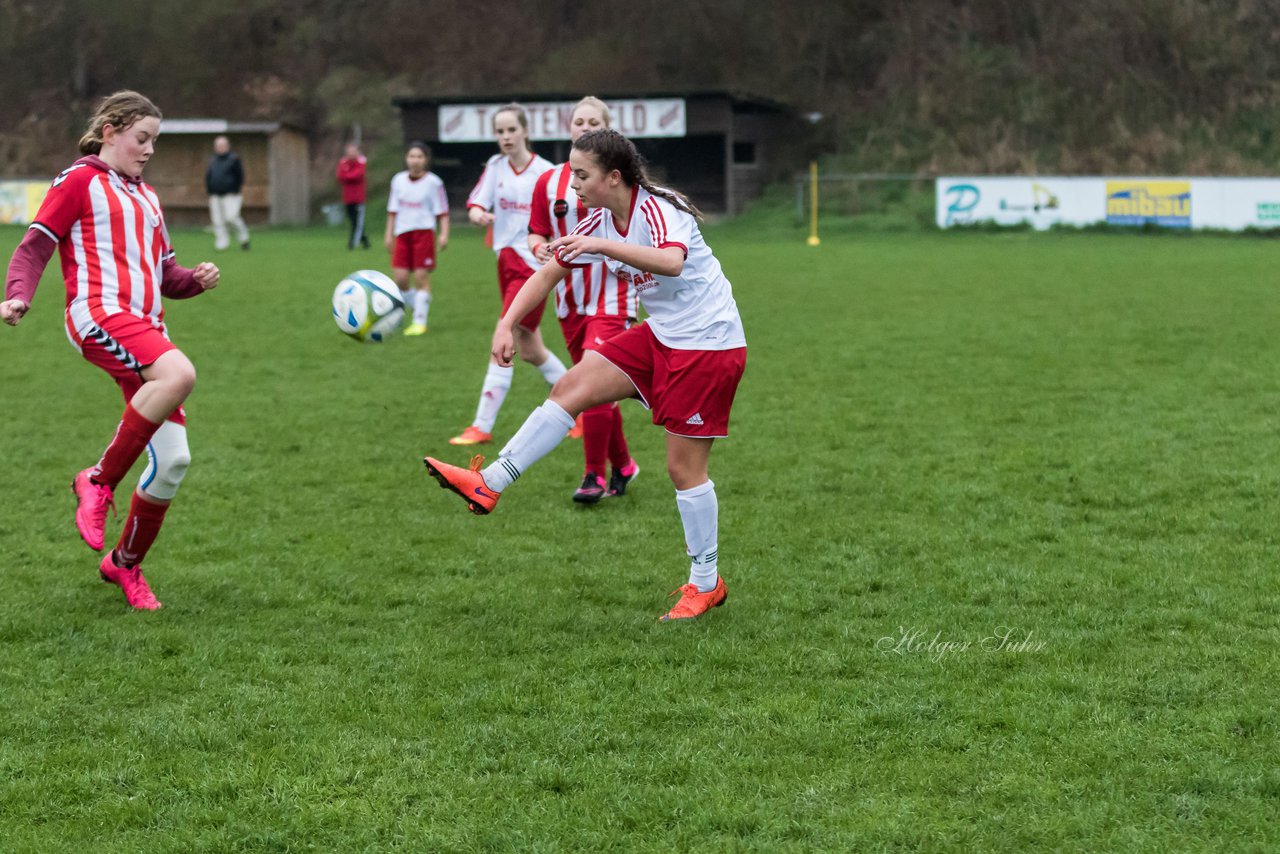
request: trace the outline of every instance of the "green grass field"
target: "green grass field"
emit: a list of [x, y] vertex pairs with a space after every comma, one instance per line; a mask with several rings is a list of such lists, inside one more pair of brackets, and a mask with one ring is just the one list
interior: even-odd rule
[[[463, 227], [443, 258], [428, 337], [363, 347], [341, 337], [329, 317], [328, 297], [343, 272], [386, 263], [383, 252], [347, 253], [341, 230], [255, 232], [252, 254], [220, 254], [221, 288], [168, 309], [171, 332], [201, 372], [188, 408], [194, 463], [146, 568], [164, 611], [132, 614], [73, 529], [69, 478], [97, 458], [122, 408], [116, 388], [66, 344], [56, 263], [21, 328], [0, 327], [5, 465], [0, 470], [4, 594], [0, 610], [0, 851], [871, 850], [1275, 850], [1280, 844], [1278, 545], [1280, 362], [1274, 244], [1207, 237], [830, 232], [811, 250], [802, 230], [753, 218], [707, 230], [743, 312], [751, 353], [728, 439], [711, 456], [720, 502], [720, 568], [732, 592], [727, 605], [688, 625], [656, 621], [688, 570], [672, 490], [663, 471], [663, 436], [637, 404], [624, 404], [633, 451], [644, 471], [626, 498], [583, 509], [568, 500], [581, 475], [581, 445], [568, 441], [513, 486], [493, 517], [475, 518], [423, 473], [423, 453], [467, 460], [445, 442], [471, 419], [497, 305], [491, 254]], [[540, 375], [522, 364], [496, 430], [503, 441], [546, 395]], [[179, 259], [190, 265], [213, 254], [210, 236], [178, 232]], [[22, 231], [0, 230], [4, 258]]]

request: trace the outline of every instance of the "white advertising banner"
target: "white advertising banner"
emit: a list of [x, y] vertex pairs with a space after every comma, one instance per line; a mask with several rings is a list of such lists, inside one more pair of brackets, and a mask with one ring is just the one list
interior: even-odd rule
[[1081, 225], [1104, 223], [1120, 226], [1154, 225], [1167, 228], [1240, 230], [1280, 228], [1280, 178], [1105, 177], [967, 177], [939, 177], [936, 184], [936, 222], [940, 228], [984, 222], [1006, 225], [1028, 224], [1044, 230], [1056, 224]]
[[1105, 180], [1100, 178], [1037, 177], [942, 177], [937, 179], [937, 223], [940, 228], [984, 222], [993, 222], [1000, 225], [1016, 225], [1027, 223], [1038, 229], [1046, 229], [1056, 224], [1081, 225], [1097, 222], [1105, 218]]
[[[686, 135], [686, 107], [684, 99], [607, 100], [614, 128], [629, 137], [682, 137]], [[438, 107], [439, 141], [443, 143], [478, 142], [493, 142], [492, 118], [503, 105], [499, 103], [442, 105]], [[530, 138], [536, 140], [569, 140], [569, 118], [577, 101], [521, 103], [528, 115]]]
[[1195, 178], [1190, 181], [1192, 198], [1191, 227], [1241, 230], [1249, 228], [1268, 229], [1280, 229], [1280, 179], [1244, 178], [1227, 178], [1205, 179]]

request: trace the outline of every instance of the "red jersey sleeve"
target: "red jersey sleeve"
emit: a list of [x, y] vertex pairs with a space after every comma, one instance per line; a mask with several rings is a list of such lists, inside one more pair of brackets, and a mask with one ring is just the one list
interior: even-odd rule
[[540, 175], [535, 185], [531, 205], [531, 212], [528, 230], [530, 234], [537, 235], [549, 239], [553, 236], [554, 232], [551, 222], [548, 191], [549, 179], [555, 170], [551, 170]]
[[14, 252], [9, 265], [5, 285], [5, 299], [18, 299], [30, 306], [40, 279], [58, 245], [44, 230], [31, 227], [26, 233], [24, 238]]
[[85, 205], [86, 185], [97, 171], [83, 163], [77, 163], [61, 173], [54, 180], [31, 226], [38, 227], [58, 243], [70, 233], [73, 224], [82, 216]]
[[7, 299], [20, 299], [30, 305], [40, 278], [58, 244], [69, 235], [74, 224], [81, 218], [85, 203], [85, 187], [97, 170], [82, 163], [77, 163], [57, 175], [51, 186], [23, 240], [14, 252], [6, 275], [5, 292]]
[[204, 289], [200, 284], [196, 282], [193, 270], [178, 265], [171, 253], [162, 260], [162, 271], [161, 292], [164, 297], [176, 299], [187, 299], [203, 293]]

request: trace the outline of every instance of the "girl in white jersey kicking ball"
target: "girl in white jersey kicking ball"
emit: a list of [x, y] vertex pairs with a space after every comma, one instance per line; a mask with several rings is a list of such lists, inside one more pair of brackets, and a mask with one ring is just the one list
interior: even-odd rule
[[673, 483], [691, 565], [688, 583], [675, 590], [682, 596], [662, 620], [694, 618], [725, 602], [726, 587], [717, 570], [718, 503], [707, 466], [713, 440], [727, 435], [730, 410], [746, 361], [745, 335], [730, 285], [699, 231], [696, 210], [680, 193], [651, 185], [635, 145], [614, 130], [599, 130], [582, 135], [574, 144], [570, 156], [573, 189], [591, 212], [571, 233], [550, 243], [555, 258], [527, 280], [495, 330], [491, 353], [498, 364], [509, 365], [516, 351], [512, 327], [530, 308], [543, 302], [550, 291], [575, 266], [603, 260], [618, 277], [633, 282], [649, 318], [590, 351], [553, 388], [549, 399], [532, 413], [491, 465], [481, 469], [482, 457], [476, 456], [469, 470], [426, 457], [427, 470], [445, 487], [462, 496], [474, 514], [490, 513], [507, 487], [562, 440], [577, 415], [590, 407], [635, 396], [652, 411], [653, 421], [667, 430], [667, 469]]
[[79, 146], [84, 155], [54, 181], [34, 221], [10, 261], [0, 319], [15, 327], [29, 310], [38, 282], [55, 249], [59, 251], [67, 294], [65, 327], [70, 339], [87, 361], [107, 372], [118, 385], [126, 401], [123, 417], [99, 462], [77, 474], [71, 484], [77, 500], [75, 523], [84, 541], [96, 552], [104, 547], [106, 517], [116, 487], [145, 449], [150, 463], [133, 494], [121, 538], [99, 563], [102, 579], [120, 586], [132, 608], [150, 610], [159, 609], [140, 566], [159, 532], [166, 513], [190, 462], [183, 406], [197, 379], [191, 361], [168, 339], [161, 298], [188, 299], [218, 285], [219, 268], [206, 261], [189, 270], [177, 265], [157, 196], [140, 178], [159, 135], [161, 113], [149, 99], [133, 91], [120, 91], [101, 101]]

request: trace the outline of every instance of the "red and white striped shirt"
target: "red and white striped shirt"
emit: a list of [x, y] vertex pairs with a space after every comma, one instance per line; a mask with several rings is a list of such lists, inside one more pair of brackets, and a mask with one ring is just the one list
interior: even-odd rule
[[84, 156], [55, 179], [31, 227], [43, 233], [58, 243], [65, 287], [68, 326], [81, 336], [113, 315], [126, 312], [149, 322], [158, 330], [164, 331], [161, 289], [166, 264], [172, 265], [174, 255], [157, 195], [148, 184], [119, 175], [97, 156]]
[[[634, 285], [619, 279], [603, 261], [571, 269], [571, 273], [556, 286], [556, 314], [562, 319], [574, 314], [585, 316], [615, 316], [633, 318], [637, 317], [637, 302]], [[528, 232], [551, 240], [568, 235], [589, 212], [570, 185], [573, 172], [567, 162], [540, 176], [534, 190]]]

